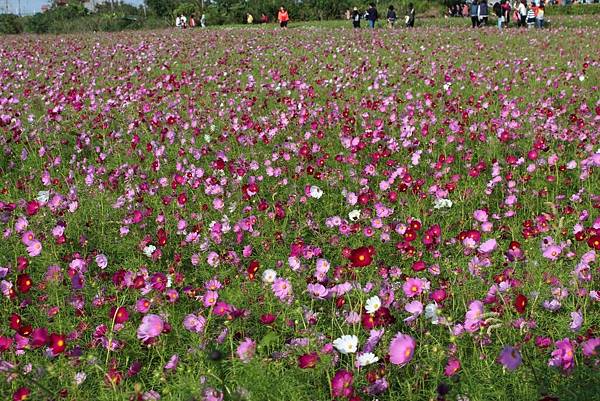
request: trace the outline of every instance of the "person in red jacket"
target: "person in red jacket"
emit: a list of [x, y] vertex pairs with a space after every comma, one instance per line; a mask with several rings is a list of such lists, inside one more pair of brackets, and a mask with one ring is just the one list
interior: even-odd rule
[[289, 20], [289, 18], [287, 10], [282, 6], [279, 11], [278, 16], [278, 20], [280, 24], [280, 27], [285, 28], [287, 28]]

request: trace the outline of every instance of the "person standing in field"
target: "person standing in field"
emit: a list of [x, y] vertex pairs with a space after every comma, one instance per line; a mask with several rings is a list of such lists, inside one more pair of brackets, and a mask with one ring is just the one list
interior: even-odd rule
[[374, 3], [371, 3], [369, 9], [368, 9], [366, 14], [366, 18], [369, 22], [369, 27], [372, 29], [376, 28], [375, 27], [376, 22], [378, 18], [378, 12], [376, 8]]
[[504, 20], [503, 25], [507, 28], [510, 22], [510, 18], [512, 9], [510, 3], [506, 0], [505, 1], [501, 1], [501, 5], [503, 12]]
[[489, 13], [487, 0], [481, 0], [479, 4], [478, 11], [478, 25], [481, 26], [481, 25], [485, 26], [487, 25], [488, 17]]
[[195, 16], [192, 14], [190, 17], [189, 24], [190, 28], [194, 28], [196, 27]]
[[205, 28], [206, 27], [205, 23], [206, 21], [205, 14], [202, 14], [201, 16], [200, 23], [202, 28]]
[[[494, 14], [497, 16], [497, 24], [499, 31], [502, 31], [502, 26], [504, 22], [504, 11], [503, 9], [500, 1], [497, 2], [493, 4], [493, 10]], [[506, 0], [502, 0], [503, 3]]]
[[537, 28], [542, 29], [544, 25], [544, 20], [545, 6], [543, 2], [541, 2], [537, 10], [536, 20], [536, 24]]
[[278, 19], [281, 28], [287, 28], [289, 20], [289, 16], [287, 11], [282, 5], [278, 13]]
[[390, 5], [388, 9], [387, 16], [388, 27], [390, 28], [394, 28], [397, 18], [397, 16], [393, 5]]
[[524, 28], [526, 25], [527, 15], [527, 11], [526, 0], [521, 0], [519, 4], [518, 5], [517, 9], [519, 16], [518, 26]]
[[252, 25], [253, 23], [253, 18], [252, 14], [248, 13], [247, 16], [247, 23], [248, 25]]
[[478, 20], [478, 11], [479, 9], [478, 0], [473, 0], [470, 7], [470, 15], [472, 24], [472, 28], [474, 28], [478, 26], [479, 25]]
[[407, 15], [405, 17], [405, 24], [407, 28], [410, 27], [414, 27], [416, 12], [413, 3], [409, 3], [407, 11]]
[[181, 28], [181, 19], [179, 15], [177, 15], [176, 19], [175, 24], [177, 28]]
[[527, 10], [526, 19], [527, 27], [528, 29], [532, 29], [535, 25], [536, 21], [536, 18], [534, 8], [534, 4], [532, 1], [529, 6]]
[[357, 7], [354, 7], [354, 8], [351, 15], [353, 26], [356, 29], [360, 28], [360, 24], [361, 16], [360, 12], [359, 12]]
[[181, 27], [183, 28], [187, 28], [187, 19], [182, 13], [181, 18]]

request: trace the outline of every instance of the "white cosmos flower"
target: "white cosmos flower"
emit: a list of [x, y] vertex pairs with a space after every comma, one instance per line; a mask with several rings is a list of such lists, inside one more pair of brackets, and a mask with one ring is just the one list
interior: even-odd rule
[[205, 134], [204, 137], [205, 142], [210, 143], [211, 141], [211, 136], [207, 134]]
[[152, 255], [156, 249], [156, 246], [152, 245], [148, 245], [143, 249], [143, 253], [148, 257], [152, 257]]
[[585, 76], [584, 75], [580, 75], [579, 78], [579, 79], [582, 83], [585, 79]]
[[262, 274], [262, 280], [265, 284], [266, 283], [270, 284], [274, 282], [277, 276], [277, 272], [275, 270], [271, 269], [266, 269]]
[[320, 199], [323, 194], [323, 192], [318, 186], [314, 186], [314, 185], [310, 187], [310, 195], [311, 197], [316, 199]]
[[343, 336], [333, 341], [334, 346], [340, 353], [345, 354], [353, 353], [357, 352], [358, 340], [357, 336], [353, 335], [343, 335]]
[[48, 192], [50, 191], [39, 191], [37, 196], [36, 200], [42, 203], [44, 203], [48, 202], [50, 193]]
[[374, 296], [368, 299], [367, 300], [365, 306], [366, 311], [370, 314], [374, 313], [382, 306], [380, 298], [378, 296]]
[[349, 219], [354, 222], [358, 220], [360, 218], [361, 212], [360, 210], [356, 209], [354, 210], [352, 210], [349, 214]]
[[451, 208], [453, 204], [453, 202], [449, 199], [441, 198], [439, 198], [435, 200], [434, 205], [434, 209], [449, 208]]
[[424, 314], [427, 319], [431, 319], [432, 324], [437, 325], [439, 320], [438, 317], [438, 308], [436, 304], [434, 303], [430, 303], [426, 305], [425, 310], [425, 314]]
[[359, 366], [363, 367], [374, 363], [378, 361], [380, 359], [372, 353], [370, 352], [366, 352], [368, 353], [363, 353], [359, 355], [358, 354], [357, 361], [359, 365]]

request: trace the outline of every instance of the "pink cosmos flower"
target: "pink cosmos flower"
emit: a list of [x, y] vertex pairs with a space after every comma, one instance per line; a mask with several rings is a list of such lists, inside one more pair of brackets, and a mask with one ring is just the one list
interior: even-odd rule
[[410, 336], [402, 333], [398, 333], [389, 345], [390, 362], [397, 365], [404, 365], [408, 363], [413, 357], [414, 352], [416, 345], [415, 340]]
[[33, 232], [31, 231], [26, 231], [26, 232], [22, 234], [21, 239], [24, 245], [27, 246], [31, 245], [35, 239], [35, 236]]
[[41, 253], [42, 249], [42, 245], [40, 241], [36, 240], [33, 240], [27, 247], [27, 251], [29, 255], [29, 256], [33, 257], [37, 256]]
[[496, 249], [497, 245], [497, 241], [494, 239], [490, 239], [481, 244], [478, 249], [481, 253], [490, 253], [494, 251]]
[[573, 346], [571, 342], [567, 337], [562, 340], [560, 340], [555, 343], [556, 349], [552, 353], [548, 365], [560, 368], [565, 372], [570, 371], [574, 366], [574, 353]]
[[98, 254], [95, 258], [96, 263], [101, 269], [105, 269], [107, 266], [108, 262], [107, 257], [103, 254]]
[[546, 258], [553, 261], [556, 261], [560, 255], [562, 251], [561, 247], [557, 245], [551, 245], [547, 247], [546, 247], [542, 255]]
[[416, 297], [414, 296], [419, 296], [422, 292], [424, 288], [424, 281], [418, 278], [408, 278], [402, 287], [405, 295], [409, 298]]
[[580, 330], [583, 323], [583, 316], [580, 311], [576, 311], [571, 313], [571, 318], [570, 329], [575, 332], [579, 331]]
[[137, 331], [137, 338], [145, 342], [153, 339], [159, 336], [162, 332], [164, 328], [164, 323], [163, 319], [159, 316], [154, 314], [145, 315]]
[[210, 291], [207, 291], [203, 297], [203, 303], [204, 307], [211, 307], [215, 305], [219, 297], [219, 296], [218, 292], [209, 290]]
[[421, 302], [417, 301], [413, 301], [405, 305], [405, 309], [408, 313], [412, 313], [409, 317], [404, 319], [404, 322], [408, 323], [417, 319], [420, 314], [422, 314], [423, 310], [423, 305]]
[[597, 356], [600, 354], [600, 338], [591, 338], [583, 343], [582, 346], [582, 351], [584, 355], [584, 356], [588, 357]]
[[483, 210], [480, 209], [475, 211], [473, 216], [475, 220], [476, 220], [481, 223], [484, 223], [488, 221], [488, 213], [484, 210]]
[[144, 314], [148, 312], [150, 308], [151, 304], [151, 302], [144, 298], [142, 298], [138, 300], [137, 299], [135, 308], [137, 312]]
[[15, 224], [15, 230], [19, 233], [26, 229], [28, 225], [28, 223], [27, 219], [21, 216], [21, 217], [18, 218]]
[[179, 361], [179, 357], [177, 354], [173, 354], [175, 355], [172, 355], [168, 362], [165, 364], [164, 369], [166, 371], [170, 371], [176, 369], [178, 365]]
[[277, 278], [272, 285], [272, 291], [276, 297], [283, 301], [289, 300], [291, 295], [292, 289], [291, 283], [287, 280], [282, 278]]
[[483, 302], [479, 301], [472, 301], [469, 305], [469, 310], [466, 312], [464, 328], [469, 332], [474, 332], [478, 330], [482, 322], [481, 318], [484, 312]]
[[451, 357], [448, 361], [446, 366], [444, 370], [444, 375], [448, 377], [450, 377], [457, 373], [461, 366], [460, 362], [458, 359]]
[[192, 314], [188, 314], [184, 319], [183, 324], [186, 329], [190, 331], [198, 333], [202, 333], [204, 329], [206, 323], [206, 319], [202, 316]]
[[308, 284], [307, 286], [307, 290], [312, 298], [319, 299], [323, 299], [327, 296], [328, 292], [328, 290], [321, 284], [316, 283], [318, 284]]
[[254, 355], [256, 348], [256, 344], [253, 340], [249, 338], [245, 338], [239, 345], [236, 351], [236, 353], [241, 360], [246, 363], [251, 360]]

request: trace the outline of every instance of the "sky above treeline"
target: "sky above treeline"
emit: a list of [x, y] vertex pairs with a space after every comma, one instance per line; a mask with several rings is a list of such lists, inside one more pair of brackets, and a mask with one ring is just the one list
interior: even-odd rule
[[[20, 0], [21, 13], [26, 14], [32, 14], [40, 11], [42, 6], [51, 3], [51, 0]], [[19, 10], [19, 0], [0, 0], [0, 13], [5, 13], [5, 12], [17, 14]], [[125, 0], [124, 2], [137, 6], [143, 3], [144, 0]]]

